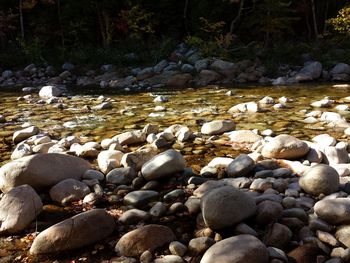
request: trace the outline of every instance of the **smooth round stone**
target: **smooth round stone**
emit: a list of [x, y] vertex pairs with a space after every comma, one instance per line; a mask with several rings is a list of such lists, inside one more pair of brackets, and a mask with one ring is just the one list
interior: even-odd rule
[[136, 207], [142, 207], [147, 205], [148, 203], [157, 199], [159, 195], [158, 192], [150, 190], [137, 190], [139, 191], [134, 191], [127, 194], [124, 198], [124, 202], [126, 205], [130, 205]]
[[202, 134], [211, 135], [221, 134], [225, 132], [234, 130], [235, 128], [235, 123], [231, 120], [215, 120], [204, 124], [201, 129], [201, 132]]
[[151, 252], [158, 248], [168, 244], [175, 240], [175, 236], [172, 230], [168, 227], [159, 225], [152, 224], [150, 225], [143, 226], [129, 232], [121, 237], [117, 243], [115, 249], [116, 252], [124, 256], [138, 257], [147, 250], [151, 251]]
[[327, 195], [338, 191], [339, 187], [339, 176], [336, 170], [330, 166], [323, 164], [320, 164], [313, 166], [306, 171], [300, 179], [299, 182], [300, 187], [306, 192], [317, 197], [319, 194], [323, 194]]
[[143, 176], [146, 180], [154, 180], [172, 175], [179, 172], [182, 172], [185, 168], [186, 163], [182, 155], [178, 152], [172, 149], [170, 149], [155, 156], [144, 164], [142, 167], [141, 172]]
[[335, 234], [336, 239], [348, 248], [350, 248], [350, 226], [348, 225], [343, 225], [338, 228]]
[[345, 224], [349, 224], [350, 222], [350, 198], [337, 198], [335, 199], [330, 199], [322, 200], [316, 203], [314, 207], [314, 210], [317, 216], [321, 219], [332, 225]]
[[141, 221], [146, 221], [150, 219], [150, 214], [142, 210], [136, 209], [130, 209], [122, 214], [119, 218], [118, 221], [122, 224], [127, 225], [136, 224], [140, 222]]
[[261, 225], [266, 225], [270, 223], [271, 222], [275, 222], [282, 214], [283, 206], [279, 203], [275, 202], [267, 200], [262, 202], [257, 206], [256, 222]]
[[92, 179], [96, 179], [99, 181], [105, 180], [103, 179], [105, 178], [104, 174], [99, 171], [90, 169], [86, 171], [85, 172], [82, 177], [82, 179], [88, 179], [88, 180]]
[[274, 223], [269, 229], [264, 239], [266, 245], [276, 247], [282, 249], [288, 245], [292, 237], [292, 231], [286, 226], [282, 224], [276, 223]]
[[51, 188], [49, 193], [52, 200], [63, 205], [67, 204], [73, 201], [76, 201], [82, 199], [88, 194], [90, 193], [90, 189], [89, 188], [86, 184], [74, 179], [67, 179], [60, 182]]
[[213, 229], [220, 229], [228, 227], [236, 224], [254, 215], [256, 211], [256, 207], [255, 200], [249, 195], [234, 188], [230, 186], [224, 186], [222, 187], [216, 188], [210, 191], [202, 197], [201, 202], [201, 209], [205, 224], [209, 227]]
[[166, 213], [167, 209], [167, 207], [161, 202], [156, 202], [158, 203], [154, 204], [152, 208], [151, 208], [149, 212], [152, 216], [156, 217], [160, 217], [164, 215]]
[[17, 131], [14, 132], [13, 137], [13, 142], [16, 144], [30, 137], [39, 133], [39, 128], [35, 126], [31, 126], [24, 129]]
[[124, 168], [116, 168], [110, 171], [106, 176], [106, 182], [109, 183], [119, 185], [127, 185], [131, 183], [136, 177], [137, 175], [133, 167], [126, 167]]
[[269, 257], [267, 249], [261, 241], [255, 237], [250, 235], [240, 235], [231, 237], [218, 242], [209, 248], [205, 253], [200, 263], [211, 263], [215, 262], [226, 263], [265, 263], [269, 262]]
[[182, 243], [177, 241], [174, 241], [169, 244], [169, 248], [170, 252], [174, 255], [177, 255], [181, 257], [184, 256], [187, 251], [187, 247], [183, 244]]
[[245, 154], [241, 154], [231, 162], [228, 166], [226, 171], [229, 177], [238, 177], [245, 176], [254, 169], [255, 164], [254, 160], [247, 155]]
[[195, 238], [191, 239], [188, 246], [189, 252], [192, 255], [198, 255], [203, 253], [210, 247], [214, 244], [215, 244], [215, 240], [209, 237], [197, 237], [199, 238]]
[[180, 256], [176, 255], [165, 255], [164, 257], [158, 258], [154, 260], [154, 263], [185, 263], [185, 262]]
[[266, 158], [289, 159], [296, 159], [305, 156], [309, 150], [309, 146], [304, 142], [292, 136], [288, 135], [278, 135], [268, 142], [264, 146], [262, 150], [262, 155]]

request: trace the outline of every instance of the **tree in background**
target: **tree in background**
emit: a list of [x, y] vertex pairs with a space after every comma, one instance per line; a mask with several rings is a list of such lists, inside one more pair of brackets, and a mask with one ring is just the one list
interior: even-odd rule
[[330, 25], [334, 28], [334, 30], [340, 33], [349, 35], [350, 33], [350, 5], [347, 5], [339, 11], [339, 13], [336, 18], [329, 19], [328, 21]]

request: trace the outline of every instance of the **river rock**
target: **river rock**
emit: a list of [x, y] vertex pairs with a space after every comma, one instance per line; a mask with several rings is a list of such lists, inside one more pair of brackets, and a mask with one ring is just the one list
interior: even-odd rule
[[117, 135], [112, 138], [113, 140], [119, 142], [121, 146], [126, 145], [137, 144], [142, 143], [146, 141], [146, 134], [141, 130], [133, 130], [135, 131], [130, 131]]
[[201, 202], [201, 209], [204, 221], [207, 226], [213, 229], [222, 229], [236, 224], [254, 215], [256, 211], [256, 207], [255, 200], [250, 196], [245, 193], [230, 186], [225, 186], [217, 188], [210, 191], [202, 197]]
[[22, 185], [14, 188], [5, 194], [0, 201], [0, 234], [5, 233], [16, 233], [21, 231], [25, 229], [36, 217], [42, 210], [43, 205], [41, 200], [33, 188], [28, 185]]
[[24, 129], [14, 132], [13, 137], [12, 141], [16, 144], [20, 142], [23, 141], [28, 138], [39, 133], [39, 128], [35, 126], [31, 126]]
[[302, 157], [306, 155], [309, 150], [309, 146], [304, 142], [292, 136], [288, 135], [278, 135], [271, 140], [265, 144], [262, 150], [262, 155], [266, 158], [290, 159], [294, 159]]
[[122, 185], [124, 184], [126, 185], [131, 183], [133, 179], [134, 179], [138, 176], [137, 175], [133, 167], [126, 167], [124, 168], [116, 168], [110, 171], [106, 176], [106, 182], [118, 185]]
[[258, 141], [260, 141], [263, 137], [257, 134], [250, 130], [236, 130], [238, 131], [233, 131], [229, 133], [228, 134], [231, 142], [238, 143], [246, 143], [253, 144]]
[[150, 219], [151, 215], [148, 213], [142, 210], [136, 209], [130, 209], [125, 212], [119, 217], [118, 222], [125, 225], [137, 224], [138, 223], [141, 221], [147, 221]]
[[348, 74], [349, 76], [350, 72], [350, 66], [348, 64], [344, 63], [340, 63], [336, 64], [330, 71], [330, 73], [333, 77], [333, 75], [344, 74]]
[[271, 246], [276, 247], [281, 249], [287, 246], [289, 243], [291, 239], [293, 234], [291, 230], [286, 226], [282, 224], [276, 223], [275, 223], [269, 227], [265, 237], [264, 242], [267, 246]]
[[235, 123], [231, 120], [215, 120], [204, 124], [201, 129], [201, 133], [204, 134], [210, 135], [221, 134], [228, 131], [233, 131], [231, 130], [235, 129]]
[[187, 251], [187, 247], [183, 244], [182, 243], [177, 241], [174, 241], [169, 244], [169, 250], [173, 255], [184, 256]]
[[315, 212], [318, 217], [319, 218], [325, 221], [330, 224], [334, 225], [343, 224], [349, 224], [350, 222], [350, 199], [348, 198], [337, 198], [333, 199], [325, 199], [320, 201], [315, 204], [314, 209]]
[[255, 237], [250, 235], [240, 235], [231, 237], [218, 242], [209, 248], [205, 253], [200, 263], [211, 263], [215, 262], [226, 263], [265, 263], [269, 262], [269, 258], [267, 249], [261, 241]]
[[203, 253], [210, 247], [214, 244], [215, 244], [215, 240], [209, 237], [197, 237], [199, 238], [194, 238], [190, 240], [188, 247], [189, 251], [191, 255], [199, 255]]
[[157, 199], [159, 195], [158, 192], [150, 190], [137, 190], [139, 191], [134, 191], [127, 194], [124, 198], [124, 203], [127, 205], [131, 205], [135, 207], [142, 207], [148, 204], [148, 203]]
[[254, 113], [261, 111], [260, 107], [259, 106], [256, 102], [247, 102], [245, 103], [241, 103], [236, 105], [232, 107], [228, 110], [228, 113], [232, 114], [235, 113], [239, 113], [239, 112], [243, 113], [247, 112]]
[[311, 61], [313, 62], [309, 62], [305, 63], [305, 66], [301, 69], [297, 75], [305, 75], [310, 76], [310, 80], [314, 80], [320, 78], [322, 73], [322, 65], [320, 62], [316, 61]]
[[291, 262], [300, 263], [313, 263], [317, 262], [317, 256], [323, 253], [322, 252], [322, 251], [317, 245], [309, 243], [310, 244], [304, 244], [300, 246], [299, 246], [287, 254], [293, 261]]
[[331, 147], [325, 147], [324, 149], [324, 153], [329, 164], [331, 165], [338, 164], [342, 164], [349, 163], [350, 160], [347, 152], [346, 147], [341, 148], [339, 147], [335, 147], [329, 146]]
[[319, 194], [323, 194], [327, 195], [338, 191], [339, 187], [339, 176], [336, 170], [330, 166], [323, 164], [318, 164], [313, 166], [306, 171], [300, 179], [299, 182], [300, 187], [306, 192], [317, 197]]
[[41, 88], [39, 92], [39, 96], [44, 99], [48, 99], [53, 97], [57, 97], [63, 94], [62, 90], [57, 87], [53, 86], [45, 86]]
[[349, 248], [350, 248], [350, 226], [348, 225], [343, 225], [338, 228], [335, 234], [336, 239], [344, 245]]
[[76, 201], [82, 199], [88, 194], [90, 193], [90, 189], [89, 188], [86, 184], [74, 179], [67, 179], [60, 182], [52, 187], [49, 192], [51, 199], [55, 202], [65, 205], [73, 201]]
[[277, 221], [282, 214], [283, 208], [281, 204], [277, 202], [276, 202], [268, 200], [261, 202], [257, 207], [256, 222], [260, 225], [268, 225], [269, 223]]
[[141, 148], [133, 152], [128, 153], [124, 154], [121, 160], [121, 165], [124, 167], [133, 167], [136, 171], [140, 171], [143, 165], [154, 157], [156, 156], [157, 152], [154, 148], [150, 147], [145, 147], [147, 148]]
[[197, 86], [206, 86], [220, 79], [221, 79], [222, 76], [216, 72], [212, 70], [202, 69], [197, 76], [194, 81]]
[[80, 158], [62, 154], [53, 154], [38, 154], [21, 158], [6, 164], [0, 168], [0, 188], [2, 192], [7, 192], [14, 187], [24, 184], [28, 184], [37, 190], [52, 186], [65, 179], [71, 178], [79, 180], [85, 172], [86, 170], [90, 169], [90, 163]]
[[168, 227], [160, 225], [151, 224], [149, 225], [143, 226], [129, 232], [121, 237], [117, 243], [115, 247], [116, 252], [124, 256], [139, 257], [145, 250], [153, 251], [158, 248], [168, 244], [175, 240], [175, 236], [172, 230]]
[[30, 253], [35, 255], [38, 254], [44, 254], [64, 251], [82, 247], [92, 244], [112, 234], [115, 228], [115, 223], [113, 217], [108, 214], [104, 209], [93, 209], [89, 211], [84, 212], [58, 223], [41, 232], [35, 239], [30, 249]]
[[116, 150], [105, 150], [107, 151], [102, 151], [98, 154], [97, 158], [97, 162], [100, 170], [104, 173], [107, 173], [113, 169], [120, 166], [121, 160], [124, 154], [123, 152]]
[[164, 177], [166, 177], [179, 172], [182, 172], [185, 168], [186, 163], [183, 157], [180, 153], [172, 149], [170, 149], [157, 155], [147, 162], [142, 166], [141, 172], [143, 176], [146, 180], [155, 180]]
[[233, 160], [234, 161], [230, 163], [226, 170], [227, 173], [229, 177], [241, 177], [245, 176], [253, 170], [255, 166], [255, 164], [254, 160], [247, 155], [245, 154], [241, 154]]

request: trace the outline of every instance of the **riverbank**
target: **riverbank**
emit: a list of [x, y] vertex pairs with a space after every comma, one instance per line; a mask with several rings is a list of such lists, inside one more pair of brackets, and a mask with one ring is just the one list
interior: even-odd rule
[[105, 88], [132, 90], [146, 90], [151, 88], [174, 87], [200, 87], [210, 85], [232, 86], [236, 84], [287, 85], [310, 82], [345, 82], [350, 80], [350, 66], [344, 61], [336, 63], [330, 67], [325, 67], [319, 62], [313, 60], [309, 55], [304, 55], [304, 65], [293, 66], [289, 65], [281, 65], [279, 71], [281, 75], [271, 76], [268, 72], [263, 62], [258, 59], [252, 60], [228, 61], [215, 58], [202, 58], [198, 50], [181, 44], [166, 58], [155, 65], [143, 68], [118, 68], [111, 64], [101, 65], [100, 69], [87, 69], [83, 66], [76, 66], [69, 62], [65, 63], [59, 69], [52, 66], [38, 66], [31, 64], [20, 70], [13, 71], [9, 69], [3, 71], [0, 78], [0, 85], [4, 87], [9, 86], [34, 86], [51, 84], [56, 85], [75, 85], [83, 87], [94, 86]]
[[[2, 194], [0, 204], [1, 232], [1, 254], [3, 262], [50, 262], [54, 261], [117, 262], [214, 262], [213, 255], [225, 257], [229, 263], [240, 253], [245, 253], [244, 262], [300, 262], [308, 257], [310, 262], [333, 260], [347, 260], [348, 254], [346, 231], [347, 214], [342, 213], [341, 207], [348, 209], [348, 181], [350, 177], [348, 135], [349, 100], [348, 88], [325, 85], [321, 87], [250, 87], [229, 89], [211, 87], [199, 89], [159, 90], [153, 93], [98, 95], [71, 95], [69, 89], [63, 92], [59, 87], [48, 86], [29, 95], [9, 92], [0, 96], [0, 109], [4, 116], [1, 136], [6, 139], [5, 154], [1, 155], [6, 164], [0, 168]], [[260, 254], [258, 259], [250, 253], [250, 248]], [[221, 251], [223, 245], [230, 247], [228, 251]], [[26, 213], [28, 207], [36, 213]]]

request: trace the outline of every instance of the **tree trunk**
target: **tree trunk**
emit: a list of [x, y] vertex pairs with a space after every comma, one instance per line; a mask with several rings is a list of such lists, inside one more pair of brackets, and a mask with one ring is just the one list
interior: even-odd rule
[[317, 20], [316, 11], [315, 4], [314, 0], [311, 0], [312, 8], [313, 22], [314, 30], [315, 38], [317, 38], [319, 34], [318, 29]]
[[230, 32], [229, 30], [230, 35], [232, 35], [234, 30], [235, 25], [237, 22], [238, 21], [239, 21], [241, 14], [244, 4], [244, 0], [241, 0], [240, 3], [237, 15], [236, 16], [231, 22], [230, 27]]
[[187, 14], [189, 2], [189, 0], [185, 0], [184, 12], [183, 13], [184, 25], [187, 37], [189, 35], [189, 31], [188, 24]]
[[24, 38], [24, 24], [23, 19], [22, 4], [22, 0], [19, 0], [19, 13], [20, 21], [21, 35], [21, 39], [23, 42]]
[[65, 41], [64, 32], [62, 24], [61, 15], [61, 1], [59, 0], [57, 0], [57, 13], [59, 25], [60, 28], [61, 42], [63, 53], [65, 50]]

